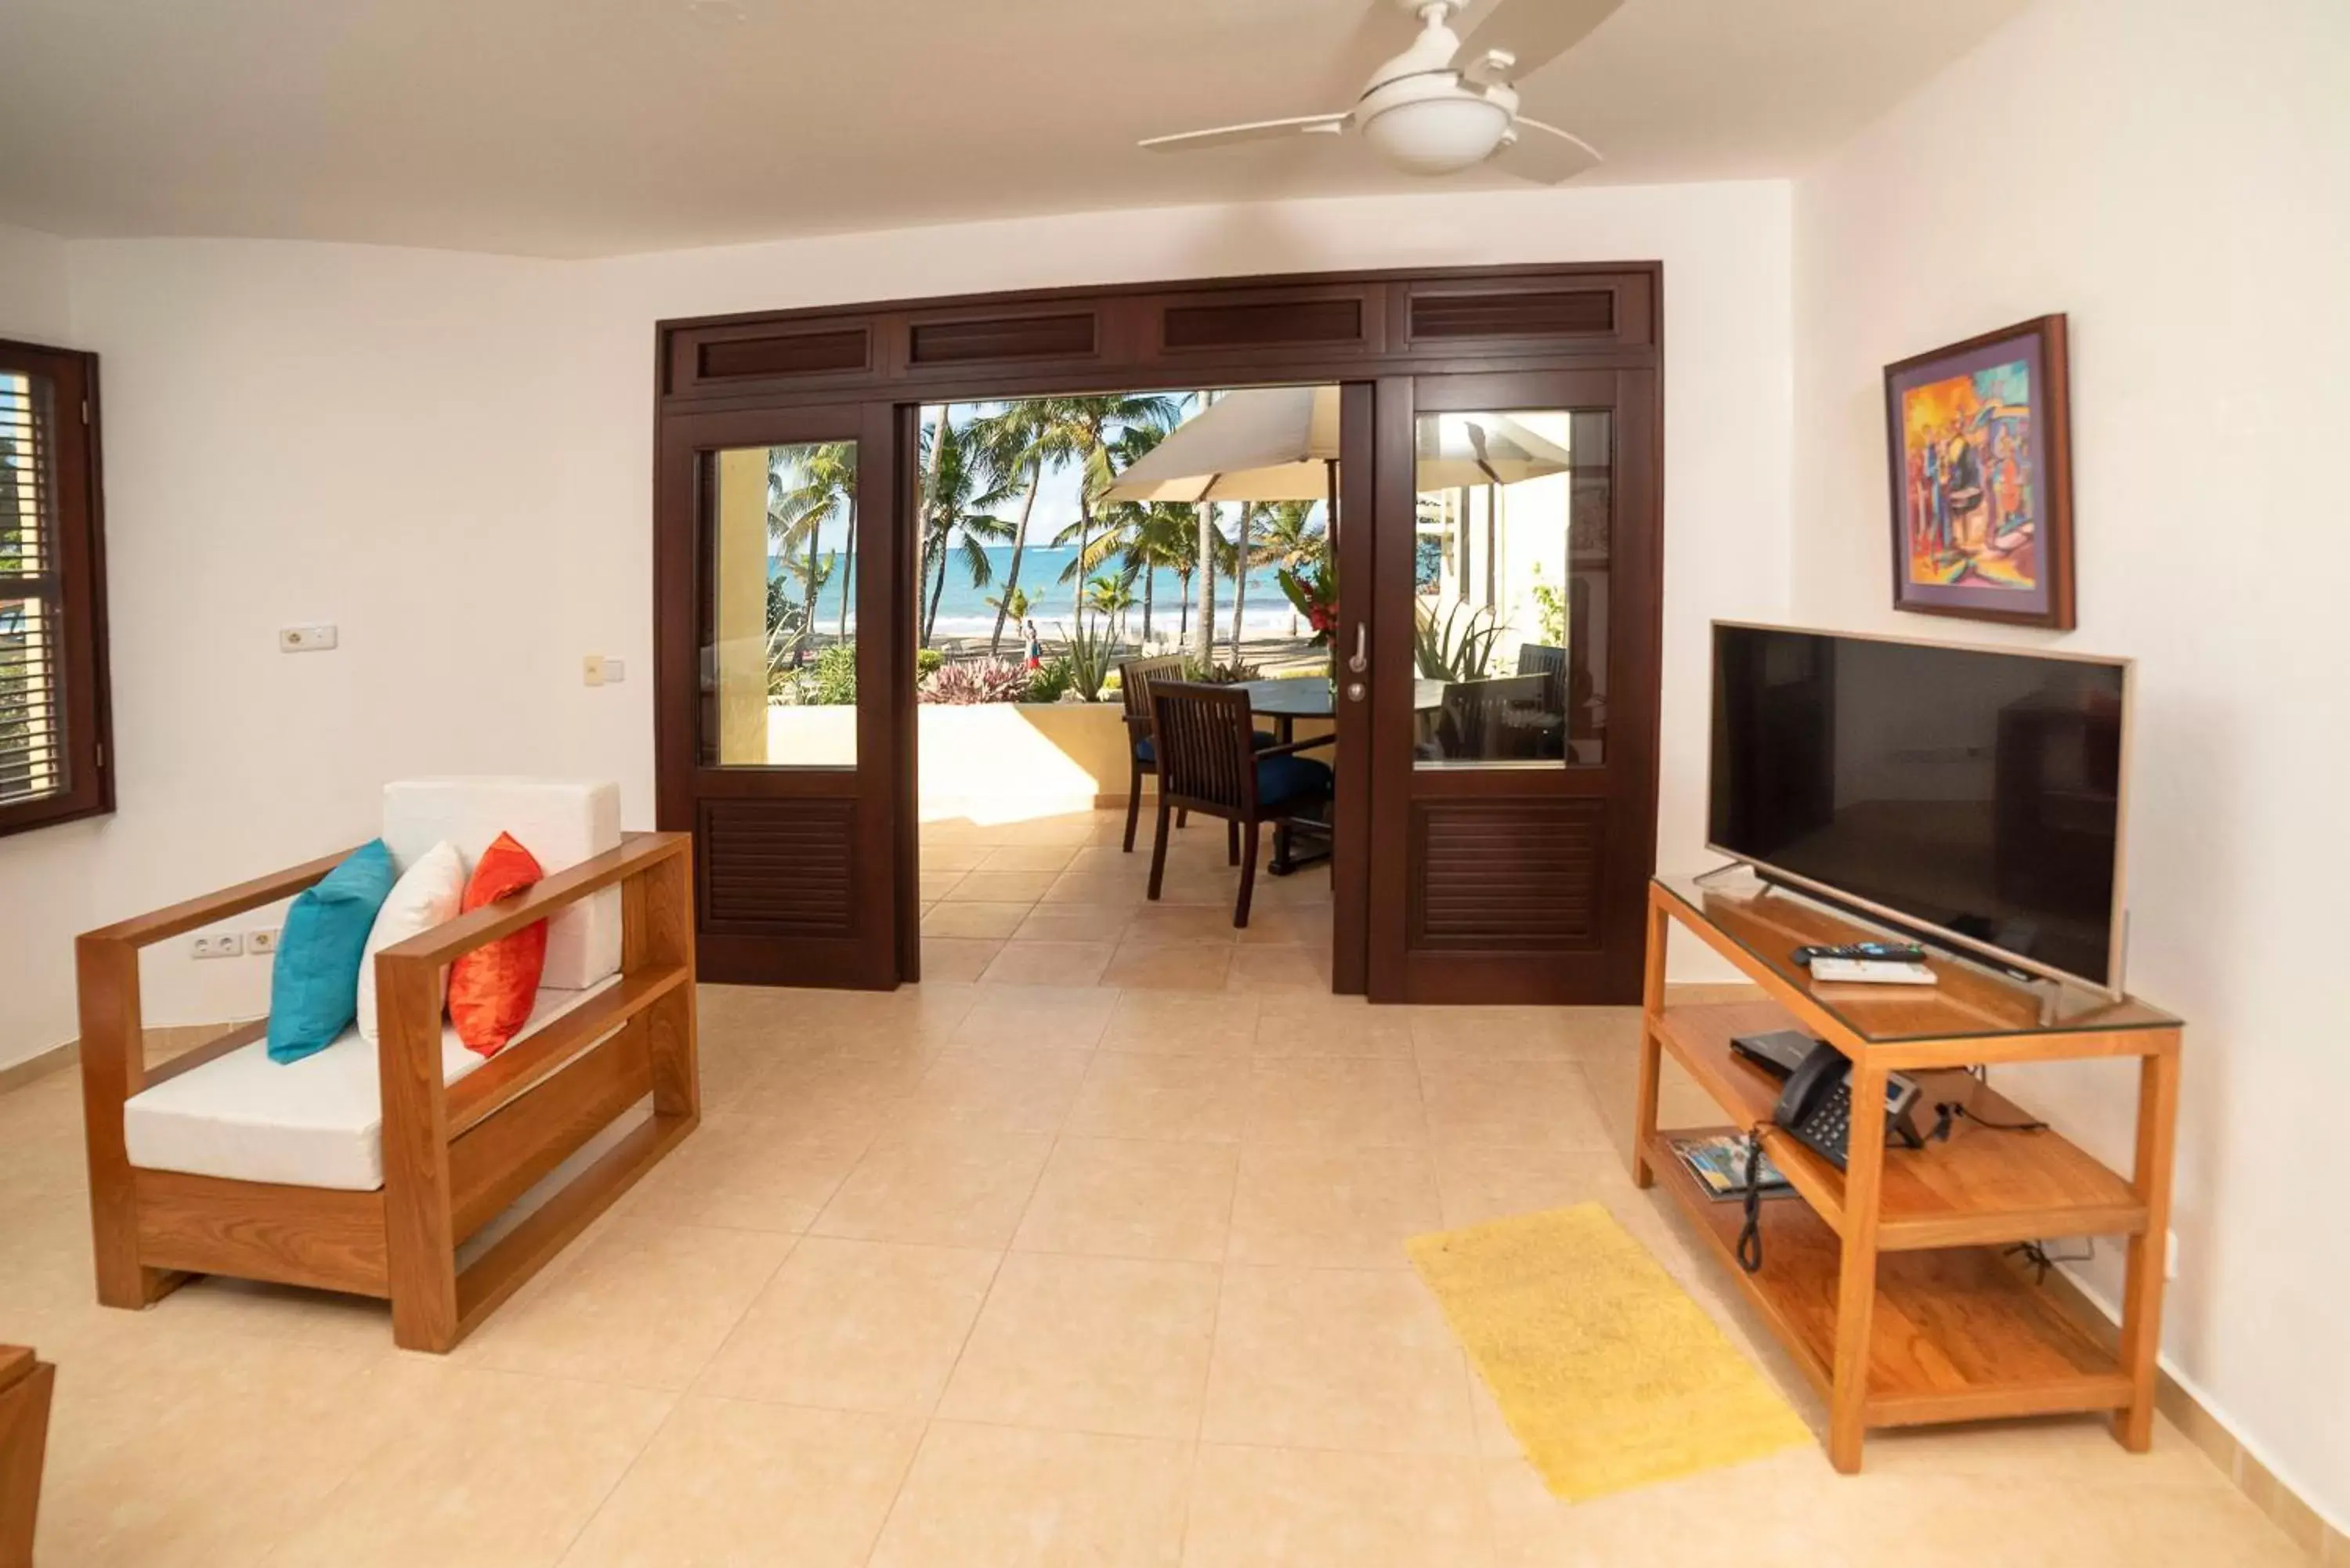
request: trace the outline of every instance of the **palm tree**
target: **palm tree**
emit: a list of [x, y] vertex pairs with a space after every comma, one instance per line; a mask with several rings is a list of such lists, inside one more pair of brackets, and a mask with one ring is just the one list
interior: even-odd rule
[[1096, 576], [1087, 586], [1086, 603], [1108, 619], [1111, 643], [1115, 645], [1122, 641], [1125, 617], [1137, 602], [1133, 588], [1133, 570], [1129, 567], [1117, 575]]
[[[1328, 542], [1323, 524], [1316, 519], [1319, 503], [1293, 500], [1273, 504], [1264, 509], [1258, 560], [1294, 572], [1326, 560]], [[1299, 628], [1293, 607], [1291, 634], [1296, 636]]]
[[[843, 441], [776, 448], [771, 452], [767, 506], [769, 532], [777, 554], [796, 564], [804, 547], [806, 563], [797, 571], [804, 584], [799, 628], [790, 662], [795, 669], [802, 665], [813, 631], [816, 598], [830, 572], [819, 566], [819, 542], [823, 524], [837, 514], [846, 512], [853, 525], [856, 486], [856, 443]], [[846, 638], [845, 607], [841, 633]]]
[[1253, 565], [1261, 564], [1253, 541], [1253, 527], [1258, 515], [1264, 509], [1263, 503], [1244, 503], [1240, 505], [1237, 535], [1229, 547], [1228, 558], [1231, 563], [1234, 587], [1231, 641], [1231, 660], [1236, 666], [1241, 662], [1243, 626], [1248, 576]]
[[1046, 415], [1045, 400], [1025, 400], [1007, 403], [974, 421], [969, 431], [986, 452], [990, 467], [997, 473], [1024, 475], [1024, 493], [1017, 522], [1011, 535], [1012, 552], [1005, 572], [1005, 590], [996, 602], [997, 613], [989, 645], [991, 660], [998, 655], [1007, 614], [1019, 618], [1025, 611], [1009, 612], [1005, 607], [1020, 589], [1020, 572], [1029, 523], [1046, 467], [1057, 467], [1078, 454], [1068, 430]]
[[945, 411], [935, 432], [924, 431], [923, 465], [931, 476], [926, 494], [922, 559], [927, 591], [921, 615], [920, 645], [926, 648], [931, 643], [951, 557], [958, 543], [965, 571], [975, 587], [986, 587], [993, 573], [983, 540], [1013, 538], [1015, 524], [987, 511], [1010, 496], [1011, 489], [994, 469], [989, 450], [968, 428], [957, 433]]
[[1125, 556], [1130, 572], [1139, 572], [1143, 585], [1142, 606], [1142, 638], [1147, 643], [1152, 635], [1156, 575], [1161, 568], [1176, 572], [1184, 586], [1182, 607], [1188, 617], [1188, 589], [1196, 544], [1191, 508], [1180, 504], [1149, 504], [1133, 522], [1128, 534]]
[[1180, 421], [1183, 400], [1170, 395], [1149, 393], [1036, 400], [1038, 420], [1071, 450], [1079, 468], [1078, 519], [1056, 537], [1056, 543], [1074, 540], [1079, 553], [1062, 580], [1073, 582], [1073, 612], [1082, 626], [1087, 579], [1108, 553], [1094, 548], [1094, 506], [1117, 472], [1111, 452], [1111, 442], [1131, 430], [1151, 431], [1162, 435]]

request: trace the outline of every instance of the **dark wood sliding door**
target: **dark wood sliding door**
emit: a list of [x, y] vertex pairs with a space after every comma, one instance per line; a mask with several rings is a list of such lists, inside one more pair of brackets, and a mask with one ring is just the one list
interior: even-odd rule
[[663, 420], [659, 445], [656, 663], [659, 815], [661, 826], [694, 834], [701, 978], [711, 981], [888, 988], [901, 979], [898, 864], [903, 801], [897, 782], [912, 765], [898, 715], [910, 657], [895, 451], [902, 425], [891, 405], [879, 403], [685, 414]]
[[1636, 1002], [1645, 942], [1644, 888], [1654, 860], [1660, 569], [1655, 371], [1638, 369], [1388, 378], [1378, 384], [1371, 864], [1370, 995], [1376, 1000], [1440, 1002]]

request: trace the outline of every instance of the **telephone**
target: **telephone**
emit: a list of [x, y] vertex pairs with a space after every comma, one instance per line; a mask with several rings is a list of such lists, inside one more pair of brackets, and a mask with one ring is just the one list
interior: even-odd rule
[[[1793, 1137], [1842, 1168], [1846, 1165], [1852, 1112], [1849, 1060], [1832, 1045], [1817, 1043], [1790, 1074], [1773, 1118]], [[1919, 1147], [1921, 1143], [1907, 1117], [1922, 1094], [1916, 1081], [1894, 1072], [1887, 1075], [1885, 1106], [1888, 1135]]]

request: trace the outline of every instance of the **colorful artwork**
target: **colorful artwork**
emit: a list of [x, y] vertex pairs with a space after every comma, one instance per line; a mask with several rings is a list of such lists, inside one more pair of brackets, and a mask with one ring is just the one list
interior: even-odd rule
[[1892, 473], [1897, 608], [2070, 627], [2069, 500], [2065, 493], [2063, 317], [2052, 317], [1891, 366], [1887, 371], [1888, 432]]

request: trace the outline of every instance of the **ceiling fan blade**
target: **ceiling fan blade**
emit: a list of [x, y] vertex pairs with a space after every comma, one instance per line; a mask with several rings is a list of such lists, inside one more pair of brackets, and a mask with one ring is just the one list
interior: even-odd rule
[[1521, 115], [1513, 122], [1518, 137], [1515, 142], [1500, 150], [1492, 160], [1494, 166], [1516, 177], [1541, 183], [1556, 184], [1572, 179], [1602, 162], [1601, 154], [1579, 138], [1561, 129]]
[[1521, 80], [1578, 44], [1622, 5], [1624, 0], [1496, 0], [1477, 21], [1455, 57], [1456, 63], [1474, 61], [1493, 49], [1503, 50], [1514, 57], [1513, 77]]
[[1156, 151], [1183, 151], [1305, 135], [1336, 134], [1343, 130], [1351, 115], [1343, 112], [1296, 117], [1146, 139], [1138, 143], [1140, 147]]

